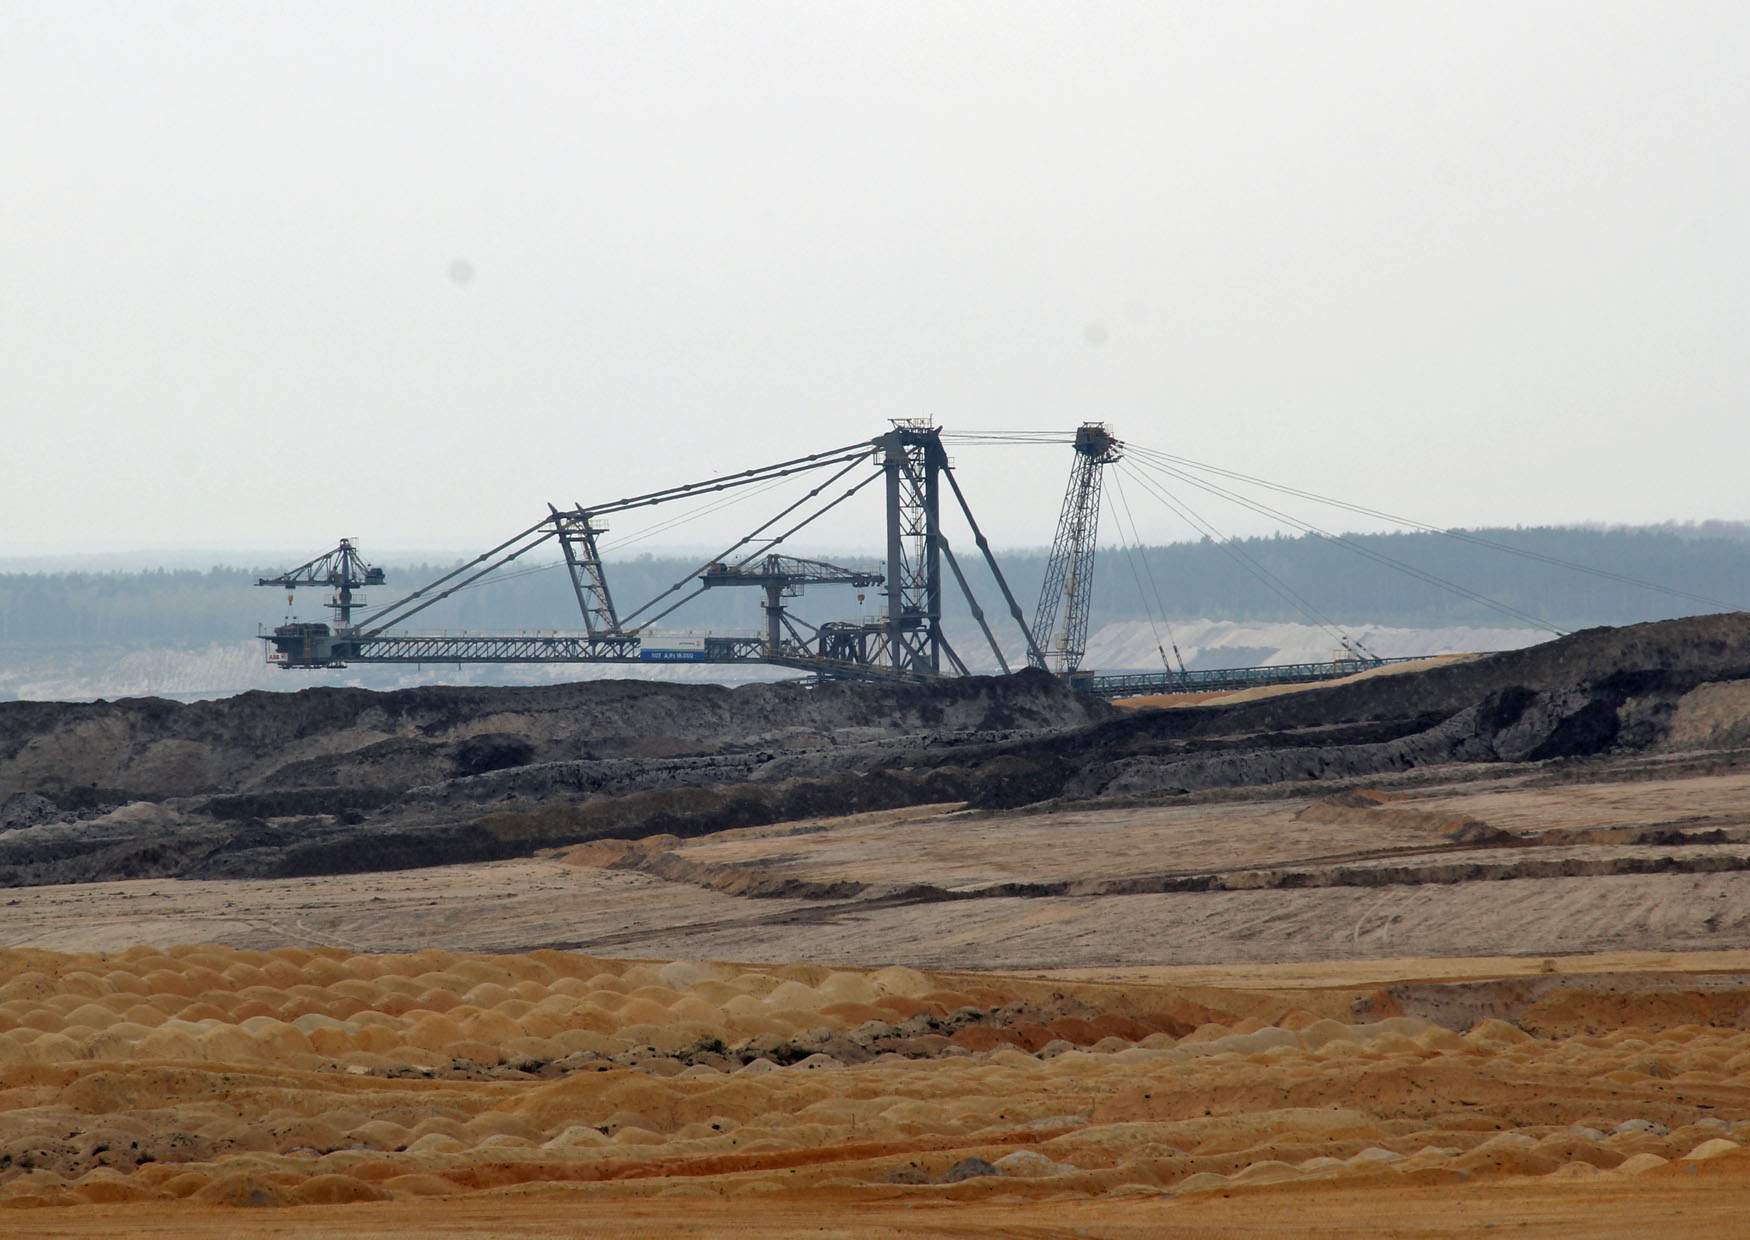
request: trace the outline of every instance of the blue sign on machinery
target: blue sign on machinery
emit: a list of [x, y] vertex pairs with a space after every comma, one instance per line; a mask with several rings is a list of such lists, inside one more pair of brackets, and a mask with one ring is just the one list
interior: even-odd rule
[[702, 649], [639, 648], [639, 661], [660, 662], [700, 662], [707, 661], [707, 652]]

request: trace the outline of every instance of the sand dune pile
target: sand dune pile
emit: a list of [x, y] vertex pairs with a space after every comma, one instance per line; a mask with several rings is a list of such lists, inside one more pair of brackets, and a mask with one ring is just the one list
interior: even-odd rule
[[1353, 997], [1233, 992], [1225, 1011], [1218, 991], [935, 977], [897, 967], [869, 972], [611, 961], [551, 951], [501, 958], [430, 952], [404, 957], [196, 948], [91, 956], [0, 952], [0, 1207], [148, 1202], [264, 1205], [567, 1193], [614, 1198], [804, 1193], [921, 1201], [1193, 1194], [1291, 1182], [1401, 1185], [1512, 1177], [1625, 1177], [1696, 1160], [1750, 1167], [1750, 1033], [1737, 1026], [1661, 1025], [1661, 1014], [1692, 1011], [1599, 990], [1592, 1022], [1584, 992], [1566, 992], [1572, 1036], [1540, 1037], [1489, 1019], [1462, 1032], [1403, 1015], [1357, 1023], [1333, 1018]]
[[952, 1014], [1000, 1004], [1004, 995], [988, 985], [954, 988], [907, 968], [850, 973], [813, 966], [758, 968], [677, 962], [642, 964], [557, 952], [477, 957], [434, 951], [402, 956], [351, 955], [339, 949], [251, 951], [189, 947], [161, 951], [141, 947], [112, 956], [82, 957], [27, 951], [0, 953], [0, 1067], [99, 1060], [269, 1064], [314, 1071], [454, 1068], [458, 1061], [488, 1067], [632, 1054], [672, 1054], [704, 1042], [833, 1034], [859, 1028], [942, 1025]]

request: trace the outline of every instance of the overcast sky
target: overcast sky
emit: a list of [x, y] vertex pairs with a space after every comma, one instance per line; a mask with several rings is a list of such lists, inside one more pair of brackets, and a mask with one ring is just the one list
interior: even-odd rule
[[[0, 553], [130, 548], [320, 547], [345, 533], [376, 549], [480, 546], [533, 522], [548, 501], [599, 500], [877, 434], [891, 417], [931, 416], [953, 429], [1058, 428], [1103, 418], [1124, 438], [1448, 524], [1745, 517], [1750, 379], [1750, 5], [1735, 3], [1496, 3], [794, 4], [88, 3], [0, 0]], [[1001, 545], [1049, 541], [1069, 449], [967, 449], [956, 457], [986, 528]], [[826, 546], [878, 543], [872, 508], [822, 533]], [[1183, 525], [1132, 495], [1145, 538], [1185, 538]], [[1204, 515], [1232, 529], [1259, 522], [1209, 499]], [[710, 525], [663, 537], [708, 542]]]

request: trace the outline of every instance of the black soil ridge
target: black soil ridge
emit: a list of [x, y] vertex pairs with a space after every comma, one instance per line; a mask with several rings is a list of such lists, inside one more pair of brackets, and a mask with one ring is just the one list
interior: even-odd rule
[[1304, 785], [1308, 790], [1462, 764], [1528, 764], [1550, 769], [1657, 749], [1682, 696], [1704, 683], [1750, 679], [1750, 616], [1734, 613], [1580, 632], [1536, 647], [1243, 702], [1121, 713], [1038, 671], [928, 685], [708, 686], [612, 682], [507, 689], [313, 690], [287, 695], [253, 693], [217, 702], [0, 703], [0, 885], [142, 877], [285, 877], [497, 860], [587, 840], [699, 835], [725, 829], [949, 801], [992, 812], [1039, 804], [1129, 803]]

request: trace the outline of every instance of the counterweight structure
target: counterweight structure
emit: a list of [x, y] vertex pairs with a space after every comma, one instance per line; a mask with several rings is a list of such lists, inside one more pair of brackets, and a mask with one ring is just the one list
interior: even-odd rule
[[1103, 468], [1121, 458], [1122, 446], [1101, 423], [1085, 423], [1078, 428], [1074, 443], [1075, 457], [1031, 630], [1044, 650], [1037, 652], [1036, 665], [1063, 675], [1076, 674], [1086, 651], [1094, 577]]

